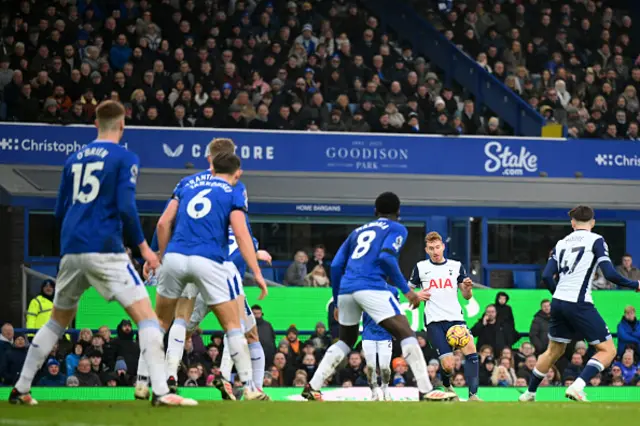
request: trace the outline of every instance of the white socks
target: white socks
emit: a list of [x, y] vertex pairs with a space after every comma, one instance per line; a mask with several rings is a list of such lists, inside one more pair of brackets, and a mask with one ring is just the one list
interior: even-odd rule
[[430, 392], [433, 388], [428, 376], [427, 365], [418, 343], [415, 337], [408, 337], [401, 341], [402, 352], [405, 360], [409, 366], [416, 380], [419, 391], [424, 394]]
[[319, 391], [323, 387], [324, 383], [335, 371], [335, 370], [342, 361], [349, 353], [351, 349], [347, 344], [340, 340], [328, 349], [318, 368], [313, 377], [309, 382], [310, 386], [313, 390]]
[[263, 348], [260, 342], [255, 342], [248, 345], [250, 352], [252, 366], [253, 376], [253, 380], [256, 386], [260, 389], [262, 389], [263, 385], [265, 369], [265, 356]]
[[242, 329], [238, 328], [227, 331], [226, 336], [228, 344], [230, 355], [239, 377], [242, 383], [252, 391], [256, 390], [253, 381], [252, 366], [251, 357], [247, 342]]
[[233, 360], [231, 359], [230, 352], [229, 342], [226, 333], [223, 339], [223, 351], [221, 360], [220, 371], [223, 378], [228, 381], [231, 381], [231, 374], [233, 366]]
[[169, 391], [166, 380], [164, 360], [163, 332], [156, 318], [141, 321], [138, 325], [138, 332], [141, 354], [148, 369], [152, 388], [155, 395], [160, 396], [167, 394]]
[[170, 329], [168, 339], [168, 344], [165, 358], [166, 378], [173, 377], [177, 380], [178, 374], [178, 369], [184, 353], [184, 344], [186, 336], [186, 323], [184, 319], [176, 319]]
[[28, 350], [27, 356], [18, 380], [15, 386], [19, 393], [29, 393], [33, 379], [42, 366], [45, 360], [60, 337], [64, 334], [65, 328], [52, 319], [50, 319], [43, 327], [38, 330]]

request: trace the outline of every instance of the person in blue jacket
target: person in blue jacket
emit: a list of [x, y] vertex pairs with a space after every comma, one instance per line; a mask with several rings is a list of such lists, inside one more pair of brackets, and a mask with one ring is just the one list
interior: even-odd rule
[[626, 349], [632, 348], [636, 354], [640, 352], [640, 323], [636, 316], [636, 309], [632, 306], [627, 306], [624, 311], [624, 315], [617, 328], [618, 340], [618, 351], [617, 356], [621, 359]]
[[66, 381], [67, 377], [60, 372], [60, 363], [56, 359], [50, 358], [47, 362], [47, 374], [40, 379], [38, 383], [39, 386], [59, 387], [63, 387], [66, 385]]
[[26, 337], [21, 334], [15, 334], [13, 347], [6, 352], [2, 364], [0, 367], [0, 381], [4, 383], [4, 385], [13, 385], [18, 378], [24, 364], [27, 355], [28, 345]]
[[127, 43], [127, 37], [123, 34], [119, 34], [116, 41], [110, 50], [109, 55], [112, 67], [116, 70], [122, 70], [124, 66], [132, 55], [132, 50]]

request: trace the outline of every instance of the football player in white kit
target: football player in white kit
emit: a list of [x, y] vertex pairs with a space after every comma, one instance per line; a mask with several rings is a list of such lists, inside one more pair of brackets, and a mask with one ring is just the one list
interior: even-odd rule
[[[576, 401], [587, 401], [584, 388], [591, 379], [610, 365], [616, 355], [616, 350], [608, 327], [594, 306], [591, 291], [595, 273], [599, 267], [606, 279], [618, 285], [640, 291], [640, 282], [629, 280], [617, 273], [609, 257], [608, 247], [602, 236], [591, 231], [595, 225], [593, 208], [586, 206], [577, 206], [569, 212], [573, 232], [557, 243], [543, 273], [543, 279], [553, 293], [549, 331], [549, 344], [547, 350], [540, 355], [532, 373], [528, 389], [518, 400], [525, 402], [535, 400], [535, 392], [548, 371], [565, 352], [566, 347], [576, 336], [587, 341], [594, 346], [596, 353], [587, 363], [581, 374], [566, 391], [566, 397]], [[555, 275], [559, 277], [556, 285]]]
[[[454, 392], [451, 382], [451, 377], [455, 363], [452, 348], [447, 341], [446, 336], [448, 329], [455, 325], [466, 326], [458, 298], [458, 288], [462, 291], [463, 297], [468, 300], [472, 297], [472, 282], [461, 263], [444, 257], [445, 245], [439, 233], [430, 231], [425, 238], [426, 245], [425, 250], [430, 259], [418, 262], [414, 268], [410, 281], [411, 286], [422, 289], [419, 293], [420, 298], [425, 301], [424, 319], [429, 343], [438, 353], [442, 369], [442, 377], [443, 385], [447, 391]], [[469, 387], [469, 400], [479, 401], [477, 394], [479, 383], [479, 370], [478, 357], [473, 337], [461, 350], [465, 357], [464, 369], [465, 379]]]

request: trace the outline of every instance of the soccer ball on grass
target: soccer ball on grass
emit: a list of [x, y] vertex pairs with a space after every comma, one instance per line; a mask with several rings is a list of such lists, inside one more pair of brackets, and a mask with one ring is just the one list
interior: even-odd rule
[[465, 347], [469, 343], [471, 339], [471, 335], [469, 331], [466, 326], [460, 325], [454, 325], [448, 329], [446, 335], [446, 339], [448, 343], [452, 348], [457, 349]]

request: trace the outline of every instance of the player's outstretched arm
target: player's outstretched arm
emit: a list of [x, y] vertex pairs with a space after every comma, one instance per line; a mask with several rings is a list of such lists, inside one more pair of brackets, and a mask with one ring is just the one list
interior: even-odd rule
[[259, 266], [254, 243], [247, 226], [246, 221], [246, 217], [244, 211], [238, 209], [231, 211], [230, 220], [231, 227], [235, 236], [238, 247], [248, 267], [252, 272], [257, 285], [261, 290], [261, 294], [258, 299], [261, 300], [268, 295], [268, 290]]
[[177, 213], [179, 205], [178, 200], [172, 199], [168, 204], [158, 222], [156, 230], [158, 249], [161, 259], [165, 252], [168, 244], [171, 238], [173, 226]]
[[468, 277], [465, 268], [461, 263], [458, 278], [459, 287], [463, 296], [466, 300], [470, 300], [473, 295], [473, 281]]
[[63, 170], [60, 184], [54, 212], [54, 216], [59, 229], [61, 229], [63, 220], [68, 206], [68, 197], [65, 183], [66, 181], [65, 177], [66, 171], [66, 166]]
[[392, 284], [402, 292], [414, 308], [420, 304], [420, 299], [417, 293], [414, 292], [409, 286], [400, 269], [396, 256], [384, 250], [379, 257], [380, 264], [383, 271], [390, 279]]

